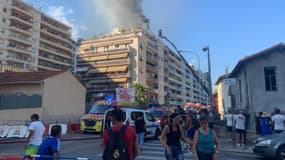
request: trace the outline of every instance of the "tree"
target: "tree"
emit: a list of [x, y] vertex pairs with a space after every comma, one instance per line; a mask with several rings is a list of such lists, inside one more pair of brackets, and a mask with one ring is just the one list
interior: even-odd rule
[[148, 102], [147, 91], [147, 87], [142, 84], [138, 83], [136, 83], [134, 84], [135, 94], [135, 106], [147, 107]]

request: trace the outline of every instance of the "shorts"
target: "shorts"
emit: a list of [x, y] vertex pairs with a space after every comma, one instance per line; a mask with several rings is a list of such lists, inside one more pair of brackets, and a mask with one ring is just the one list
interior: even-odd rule
[[241, 134], [245, 134], [245, 130], [241, 129], [236, 129], [236, 132]]
[[39, 148], [40, 147], [32, 144], [30, 144], [27, 146], [26, 153], [24, 154], [29, 155], [37, 155]]
[[231, 132], [232, 131], [232, 127], [230, 126], [228, 126], [226, 127], [228, 132]]

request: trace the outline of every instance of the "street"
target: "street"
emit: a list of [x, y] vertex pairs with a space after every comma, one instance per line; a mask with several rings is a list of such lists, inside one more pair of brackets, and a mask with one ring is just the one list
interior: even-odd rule
[[[61, 144], [61, 155], [67, 157], [81, 157], [93, 159], [97, 160], [101, 159], [102, 153], [103, 151], [100, 145], [101, 139], [94, 139], [92, 140], [84, 140], [66, 141], [62, 141]], [[138, 155], [137, 160], [159, 160], [164, 159], [164, 149], [158, 140], [146, 140], [143, 152]], [[251, 160], [260, 160], [262, 159], [252, 153], [244, 153], [236, 152], [220, 151], [218, 157], [219, 160], [238, 160], [242, 159]], [[14, 155], [23, 155], [24, 152], [23, 147], [23, 143], [14, 143], [12, 144], [0, 144], [0, 149], [1, 153], [0, 154], [1, 156]], [[184, 156], [185, 160], [189, 159], [193, 159], [193, 154], [189, 153], [185, 153]]]

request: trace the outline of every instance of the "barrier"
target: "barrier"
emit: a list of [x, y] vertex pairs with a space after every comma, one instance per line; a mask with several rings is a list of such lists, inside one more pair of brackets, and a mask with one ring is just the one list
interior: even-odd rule
[[68, 133], [72, 134], [75, 133], [81, 133], [80, 126], [80, 124], [76, 123], [69, 123], [68, 126]]
[[23, 158], [22, 157], [24, 156], [7, 156], [2, 158], [4, 159], [2, 160], [22, 160]]
[[15, 137], [20, 138], [24, 138], [26, 136], [27, 130], [27, 126], [11, 126], [9, 127], [9, 131], [7, 137], [8, 138]]
[[7, 136], [9, 131], [9, 126], [0, 126], [0, 137], [3, 138]]
[[62, 159], [77, 160], [98, 160], [100, 159], [95, 159], [80, 157], [72, 157], [58, 156], [41, 155], [27, 155], [23, 157], [23, 160], [24, 160], [29, 157], [35, 158], [38, 157], [44, 158], [55, 159]]
[[49, 132], [48, 132], [50, 135], [52, 126], [56, 125], [60, 125], [62, 129], [62, 135], [66, 135], [67, 133], [67, 125], [65, 124], [50, 124], [49, 127]]

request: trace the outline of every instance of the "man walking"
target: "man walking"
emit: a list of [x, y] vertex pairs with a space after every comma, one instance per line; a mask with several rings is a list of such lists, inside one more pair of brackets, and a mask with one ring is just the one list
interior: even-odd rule
[[[235, 118], [235, 122], [236, 132], [239, 133], [239, 142], [240, 144], [238, 145], [242, 146], [245, 146], [246, 144], [246, 129], [245, 125], [246, 121], [246, 117], [244, 116], [242, 111], [237, 115], [235, 115], [234, 120]], [[243, 139], [243, 143], [242, 141]]]
[[[111, 156], [116, 157], [117, 159], [121, 156], [124, 156], [129, 157], [127, 158], [122, 158], [120, 159], [127, 160], [134, 160], [137, 155], [137, 145], [136, 140], [137, 142], [136, 134], [134, 128], [127, 126], [126, 126], [122, 124], [124, 117], [125, 113], [120, 109], [116, 109], [112, 110], [112, 126], [110, 129], [104, 130], [103, 135], [102, 141], [102, 145], [104, 148], [103, 160], [108, 160], [108, 157]], [[127, 146], [126, 147], [127, 151], [122, 151], [122, 146]], [[119, 145], [122, 145], [120, 147], [116, 148], [115, 143], [118, 143], [119, 141]], [[125, 130], [124, 131], [124, 132], [120, 134], [121, 129]], [[111, 131], [113, 135], [109, 135]], [[122, 135], [119, 138], [118, 135]], [[123, 142], [123, 145], [121, 144], [120, 143], [121, 142]], [[109, 151], [113, 153], [108, 153]], [[119, 155], [122, 153], [124, 155]], [[127, 152], [127, 156], [125, 152]]]
[[143, 151], [144, 137], [146, 130], [146, 124], [144, 120], [144, 116], [143, 112], [139, 112], [138, 115], [137, 119], [135, 121], [135, 128], [137, 136], [138, 143], [137, 143], [139, 146], [140, 151]]
[[280, 110], [279, 108], [275, 108], [275, 113], [273, 117], [272, 115], [272, 120], [274, 127], [274, 132], [276, 133], [280, 133], [285, 130], [285, 116], [281, 114], [280, 115]]
[[43, 139], [43, 135], [45, 130], [45, 128], [43, 124], [39, 119], [39, 115], [38, 114], [34, 114], [30, 117], [31, 119], [31, 123], [29, 127], [28, 126], [29, 134], [26, 143], [25, 142], [24, 147], [26, 150], [26, 155], [36, 155], [38, 151], [39, 147], [41, 144]]

